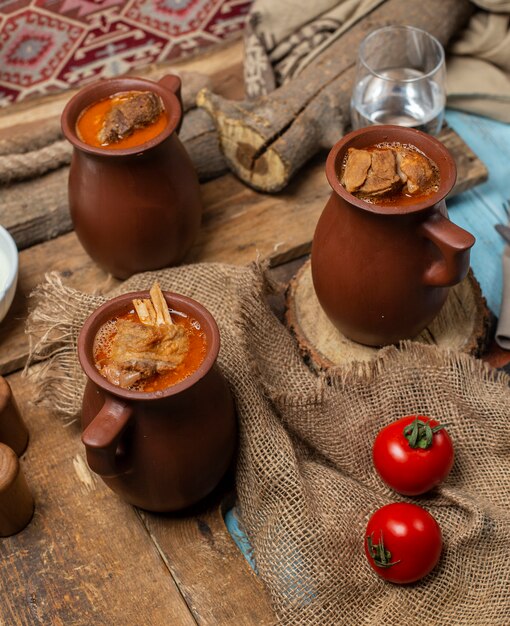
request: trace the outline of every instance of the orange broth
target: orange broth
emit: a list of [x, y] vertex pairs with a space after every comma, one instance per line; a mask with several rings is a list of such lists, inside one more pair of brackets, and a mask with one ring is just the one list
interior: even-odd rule
[[[185, 379], [198, 369], [204, 360], [206, 354], [207, 340], [204, 331], [196, 327], [198, 323], [194, 320], [176, 311], [170, 310], [173, 322], [178, 325], [184, 327], [189, 339], [189, 347], [188, 352], [183, 362], [175, 368], [166, 372], [156, 374], [129, 387], [129, 390], [145, 392], [164, 391], [169, 387]], [[106, 336], [99, 347], [94, 343], [94, 360], [96, 364], [108, 362], [109, 356], [106, 346], [110, 344], [116, 333], [116, 326], [112, 324], [112, 332]], [[122, 319], [140, 323], [137, 314], [134, 310], [116, 317], [113, 321]]]
[[76, 124], [76, 131], [79, 139], [91, 146], [114, 150], [135, 147], [144, 144], [158, 135], [164, 130], [168, 123], [169, 119], [168, 114], [164, 108], [156, 120], [147, 126], [134, 130], [133, 133], [117, 141], [110, 144], [101, 144], [98, 138], [98, 134], [103, 125], [105, 116], [111, 110], [113, 106], [121, 103], [128, 98], [131, 94], [137, 92], [121, 92], [104, 99], [96, 102], [90, 105], [82, 111]]

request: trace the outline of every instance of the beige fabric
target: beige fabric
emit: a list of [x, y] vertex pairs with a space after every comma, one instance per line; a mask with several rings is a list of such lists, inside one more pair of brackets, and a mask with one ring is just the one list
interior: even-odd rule
[[510, 2], [486, 1], [475, 3], [484, 7], [488, 11], [477, 11], [472, 17], [467, 27], [461, 34], [458, 40], [450, 46], [447, 67], [448, 97], [447, 106], [483, 115], [505, 122], [510, 123]]
[[[359, 19], [385, 0], [324, 0], [314, 3], [303, 0], [279, 3], [272, 0], [255, 0], [248, 19], [245, 37], [245, 80], [248, 97], [255, 97], [267, 93], [295, 76], [318, 56], [326, 47]], [[472, 0], [478, 9], [466, 27], [448, 49], [447, 71], [448, 93], [447, 106], [487, 116], [510, 123], [510, 2], [506, 0]]]
[[245, 53], [244, 72], [246, 95], [251, 98], [268, 93], [297, 74], [336, 39], [359, 19], [386, 0], [320, 0], [313, 2], [306, 0], [285, 0], [277, 2], [273, 0], [255, 0], [249, 15], [245, 29]]
[[[187, 294], [202, 302], [217, 319], [223, 341], [218, 360], [235, 394], [240, 426], [240, 448], [237, 469], [237, 488], [241, 515], [252, 545], [259, 574], [267, 587], [281, 625], [416, 626], [508, 626], [510, 611], [510, 448], [508, 425], [510, 398], [509, 376], [497, 374], [472, 358], [410, 343], [399, 349], [386, 348], [374, 362], [331, 371], [317, 378], [302, 362], [291, 335], [269, 310], [264, 297], [270, 287], [258, 269], [201, 264], [132, 277], [118, 291], [148, 288], [157, 277], [163, 288]], [[383, 582], [368, 566], [363, 550], [365, 525], [376, 508], [403, 499], [382, 484], [371, 463], [371, 445], [378, 430], [394, 419], [411, 412], [423, 412], [448, 423], [457, 454], [452, 474], [440, 489], [417, 500], [439, 521], [444, 537], [444, 550], [438, 567], [422, 582], [404, 587]], [[83, 294], [65, 287], [54, 274], [37, 290], [27, 331], [38, 343], [35, 350], [41, 359], [49, 355], [39, 386], [47, 402], [63, 409], [67, 418], [78, 410], [84, 382], [76, 358], [76, 338], [86, 316], [105, 299]], [[46, 333], [52, 330], [56, 343], [50, 343]]]

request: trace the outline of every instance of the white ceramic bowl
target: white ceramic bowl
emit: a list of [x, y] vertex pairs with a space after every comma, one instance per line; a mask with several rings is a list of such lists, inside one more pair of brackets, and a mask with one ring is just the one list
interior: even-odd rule
[[16, 290], [18, 275], [18, 251], [15, 243], [8, 231], [0, 225], [0, 322], [4, 319], [12, 303]]

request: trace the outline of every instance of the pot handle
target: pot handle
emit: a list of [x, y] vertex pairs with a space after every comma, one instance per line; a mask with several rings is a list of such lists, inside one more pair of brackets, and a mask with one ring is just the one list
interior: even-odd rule
[[179, 133], [182, 124], [182, 120], [184, 111], [181, 91], [182, 83], [180, 77], [176, 75], [171, 74], [167, 74], [160, 79], [157, 84], [159, 84], [173, 93], [177, 98], [180, 104], [181, 109], [181, 113], [180, 120], [176, 128], [176, 133]]
[[102, 408], [85, 429], [81, 437], [82, 442], [86, 446], [87, 462], [92, 471], [102, 476], [115, 476], [126, 472], [128, 468], [125, 457], [118, 454], [118, 446], [120, 439], [132, 416], [133, 410], [131, 406], [115, 398], [107, 397]]
[[420, 229], [422, 235], [433, 243], [440, 251], [442, 258], [434, 262], [426, 269], [423, 279], [425, 285], [444, 287], [452, 286], [460, 282], [468, 273], [470, 258], [470, 248], [475, 244], [475, 237], [446, 218], [440, 212], [436, 212], [421, 224]]

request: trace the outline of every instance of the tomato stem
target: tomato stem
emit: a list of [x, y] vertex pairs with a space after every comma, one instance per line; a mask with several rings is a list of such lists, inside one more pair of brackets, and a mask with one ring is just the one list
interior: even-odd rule
[[433, 440], [433, 435], [447, 426], [444, 424], [438, 424], [432, 428], [428, 421], [424, 422], [417, 417], [413, 422], [407, 425], [404, 429], [403, 433], [408, 441], [410, 447], [413, 448], [427, 449], [431, 447]]
[[392, 556], [390, 551], [385, 548], [383, 540], [383, 534], [381, 530], [380, 541], [377, 545], [373, 543], [373, 534], [366, 536], [368, 551], [373, 560], [376, 565], [383, 568], [387, 568], [397, 564], [401, 560], [395, 561], [391, 561]]

